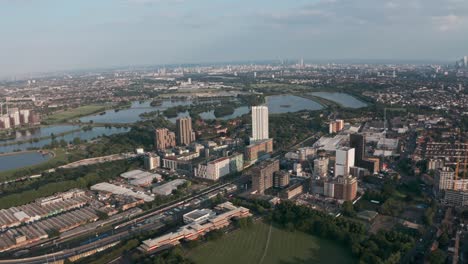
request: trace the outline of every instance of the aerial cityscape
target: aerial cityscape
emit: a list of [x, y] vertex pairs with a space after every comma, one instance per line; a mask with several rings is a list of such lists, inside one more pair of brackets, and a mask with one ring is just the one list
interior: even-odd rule
[[[455, 35], [468, 32], [468, 2], [444, 0], [441, 8], [436, 1], [389, 1], [382, 5], [366, 0], [352, 5], [343, 0], [296, 1], [292, 3], [251, 3], [251, 11], [241, 10], [233, 3], [195, 3], [191, 1], [137, 0], [56, 3], [48, 0], [0, 2], [0, 22], [11, 22], [11, 29], [0, 29], [6, 43], [0, 43], [0, 263], [113, 263], [287, 264], [312, 263], [468, 263], [468, 54], [468, 39]], [[404, 36], [389, 45], [376, 47], [375, 27], [388, 31], [385, 41], [398, 30]], [[451, 42], [443, 52], [436, 36]], [[434, 35], [420, 24], [432, 20]], [[352, 33], [362, 31], [359, 44]], [[88, 21], [78, 10], [90, 12]], [[157, 41], [152, 34], [168, 34]], [[320, 32], [320, 26], [337, 34]], [[254, 52], [244, 48], [249, 41]], [[211, 12], [200, 17], [200, 10]], [[22, 33], [31, 33], [26, 41]]]

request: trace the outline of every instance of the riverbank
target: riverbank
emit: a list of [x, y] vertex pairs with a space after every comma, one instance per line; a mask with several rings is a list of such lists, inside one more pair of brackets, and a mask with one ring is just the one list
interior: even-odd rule
[[34, 153], [38, 151], [35, 150], [28, 150], [24, 151], [12, 152], [4, 153], [0, 153], [0, 157], [5, 156], [12, 156], [21, 154], [30, 153]]

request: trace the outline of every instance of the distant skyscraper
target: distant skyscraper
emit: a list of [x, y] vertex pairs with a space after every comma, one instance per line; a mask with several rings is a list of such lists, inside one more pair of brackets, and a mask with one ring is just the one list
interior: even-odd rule
[[269, 126], [268, 107], [266, 106], [253, 106], [252, 109], [252, 136], [250, 140], [252, 142], [254, 142], [267, 139], [269, 138]]
[[355, 165], [355, 149], [353, 148], [341, 148], [336, 150], [335, 171], [334, 170], [335, 177], [338, 176], [347, 176], [349, 175], [350, 167], [354, 167]]
[[185, 118], [183, 118], [177, 119], [176, 124], [176, 132], [177, 144], [180, 145], [188, 145], [195, 140], [195, 135], [192, 129], [192, 124], [190, 116]]
[[174, 133], [170, 131], [166, 128], [160, 128], [155, 130], [155, 148], [158, 150], [164, 150], [168, 148], [174, 147], [176, 143], [175, 140], [175, 133]]
[[304, 68], [304, 60], [305, 59], [301, 58], [300, 63], [300, 67], [303, 68]]
[[468, 67], [468, 56], [464, 56], [463, 61], [464, 63], [464, 67]]

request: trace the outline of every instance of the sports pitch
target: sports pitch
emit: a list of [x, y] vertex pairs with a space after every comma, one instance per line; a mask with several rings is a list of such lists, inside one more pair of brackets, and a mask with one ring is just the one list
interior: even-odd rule
[[330, 241], [325, 240], [300, 232], [290, 232], [272, 227], [266, 224], [258, 222], [248, 229], [237, 230], [227, 234], [218, 240], [208, 242], [186, 252], [186, 256], [198, 263], [203, 264], [216, 264], [220, 263], [227, 264], [251, 263], [260, 264], [289, 264], [312, 263], [338, 263], [342, 264], [349, 263], [354, 263], [351, 254], [345, 248]]

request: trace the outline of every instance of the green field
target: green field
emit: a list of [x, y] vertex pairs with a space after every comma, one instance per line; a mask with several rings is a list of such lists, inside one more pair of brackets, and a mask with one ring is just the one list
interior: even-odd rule
[[50, 124], [54, 123], [58, 123], [67, 122], [73, 119], [92, 114], [104, 111], [107, 109], [103, 106], [97, 105], [86, 105], [88, 106], [83, 106], [76, 108], [70, 109], [65, 111], [61, 111], [48, 116], [45, 118], [44, 123]]
[[227, 234], [219, 240], [208, 242], [186, 252], [186, 256], [198, 263], [203, 264], [216, 264], [220, 263], [227, 264], [236, 264], [240, 263], [251, 264], [289, 264], [312, 263], [338, 263], [342, 264], [349, 263], [354, 263], [350, 252], [340, 246], [335, 244], [331, 241], [324, 240], [301, 232], [290, 232], [273, 227], [271, 233], [268, 245], [267, 244], [270, 226], [263, 223], [256, 223], [252, 227], [235, 231]]

